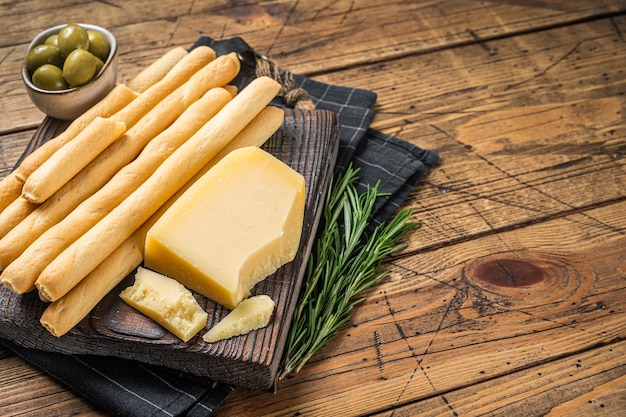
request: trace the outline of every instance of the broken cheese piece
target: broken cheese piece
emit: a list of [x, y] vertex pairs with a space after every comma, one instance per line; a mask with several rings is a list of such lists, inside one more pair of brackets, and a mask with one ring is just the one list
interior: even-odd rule
[[304, 214], [305, 194], [305, 182], [303, 176], [266, 151], [254, 146], [233, 150], [192, 185], [161, 217], [147, 233], [145, 249], [145, 266], [175, 279], [185, 286], [198, 292], [232, 310], [250, 294], [250, 290], [259, 282], [295, 258], [301, 238]]
[[120, 293], [120, 297], [128, 304], [138, 310], [158, 323], [185, 342], [189, 340], [206, 325], [208, 314], [200, 306], [190, 291], [174, 279], [144, 268], [139, 267], [135, 276], [135, 281], [133, 285], [125, 289]]
[[251, 331], [267, 326], [274, 310], [275, 303], [268, 295], [259, 295], [244, 300], [222, 320], [204, 334], [203, 339], [205, 342], [212, 343], [225, 339], [249, 333]]

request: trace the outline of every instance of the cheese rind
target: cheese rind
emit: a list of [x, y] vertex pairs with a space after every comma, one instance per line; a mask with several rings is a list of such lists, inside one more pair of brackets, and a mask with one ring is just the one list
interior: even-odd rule
[[252, 288], [283, 265], [295, 259], [301, 238], [305, 203], [305, 182], [303, 176], [266, 151], [254, 146], [249, 146], [232, 151], [191, 186], [162, 216], [147, 233], [145, 249], [145, 266], [176, 279], [184, 285], [231, 309], [248, 297]]
[[214, 343], [220, 340], [227, 339], [232, 337], [246, 334], [253, 330], [267, 326], [273, 313], [275, 304], [273, 300], [267, 295], [259, 295], [244, 300], [223, 319], [202, 336], [204, 341], [210, 343]]
[[189, 290], [173, 279], [145, 268], [139, 267], [135, 276], [135, 281], [133, 285], [124, 289], [119, 296], [128, 304], [138, 310], [158, 323], [185, 342], [189, 340], [205, 326], [209, 314], [203, 310]]

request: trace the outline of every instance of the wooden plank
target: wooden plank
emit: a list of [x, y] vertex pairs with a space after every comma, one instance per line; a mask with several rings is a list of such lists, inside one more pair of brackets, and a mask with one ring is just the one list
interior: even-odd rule
[[30, 416], [73, 415], [106, 416], [110, 415], [102, 411], [82, 397], [78, 396], [70, 389], [34, 367], [15, 356], [0, 359], [0, 393], [0, 415], [8, 417], [28, 415]]
[[381, 68], [366, 66], [318, 77], [322, 81], [372, 88], [380, 94], [373, 126], [423, 147], [440, 151], [442, 163], [409, 198], [406, 205], [415, 208], [415, 216], [424, 226], [410, 236], [410, 250], [421, 250], [513, 227], [624, 198], [626, 186], [626, 128], [623, 115], [626, 104], [626, 75], [620, 63], [626, 61], [626, 46], [621, 37], [626, 31], [626, 17], [591, 22], [489, 42], [488, 48], [499, 52], [492, 54], [477, 44], [394, 61]]
[[[41, 121], [41, 114], [30, 103], [21, 84], [19, 71], [27, 43], [43, 28], [67, 21], [79, 21], [106, 26], [117, 36], [120, 46], [120, 81], [124, 82], [168, 48], [175, 45], [189, 46], [203, 33], [218, 38], [241, 36], [260, 52], [273, 57], [283, 66], [303, 74], [335, 70], [348, 66], [385, 60], [466, 43], [476, 42], [603, 15], [625, 11], [626, 6], [618, 0], [572, 0], [565, 4], [553, 5], [549, 2], [486, 2], [462, 1], [456, 2], [432, 1], [391, 3], [381, 0], [355, 5], [353, 1], [343, 0], [330, 5], [311, 0], [297, 1], [275, 1], [252, 4], [225, 2], [182, 2], [175, 7], [147, 1], [112, 3], [91, 1], [77, 8], [71, 3], [59, 5], [38, 0], [0, 5], [0, 24], [5, 30], [0, 45], [1, 66], [0, 73], [0, 132], [33, 125]], [[150, 9], [151, 21], [145, 21], [145, 11]]]
[[[510, 2], [437, 1], [389, 2], [380, 1], [356, 3], [345, 1], [337, 2], [330, 6], [313, 2], [305, 4], [300, 2], [297, 7], [289, 10], [288, 19], [283, 19], [279, 34], [271, 39], [271, 43], [259, 43], [259, 51], [274, 57], [296, 72], [305, 74], [330, 71], [366, 62], [378, 62], [393, 58], [471, 43], [566, 23], [607, 13], [623, 11], [625, 5], [601, 0], [589, 2], [577, 0], [555, 6], [549, 2]], [[325, 48], [324, 59], [319, 60], [319, 48]], [[276, 15], [275, 9], [268, 5], [271, 17]], [[248, 36], [256, 42], [256, 30]]]
[[584, 415], [603, 415], [608, 416], [621, 414], [626, 411], [626, 373], [620, 377], [602, 384], [598, 384], [589, 392], [550, 410], [546, 417], [553, 417], [561, 415], [571, 415], [575, 413], [580, 413]]
[[[391, 412], [374, 413], [375, 417], [392, 416], [411, 416], [420, 417], [450, 415], [466, 416], [487, 415], [496, 417], [561, 416], [613, 416], [622, 415], [626, 410], [626, 365], [623, 360], [626, 350], [626, 342], [621, 341], [526, 369], [461, 389], [437, 395], [425, 400], [399, 407]], [[555, 406], [554, 398], [559, 398], [562, 403]]]
[[21, 132], [18, 132], [4, 136], [0, 142], [0, 178], [2, 178], [8, 174], [12, 169], [21, 156], [28, 143], [32, 137], [34, 131], [25, 131]]
[[[307, 57], [294, 62], [307, 62], [310, 67], [325, 71], [348, 60], [363, 62], [394, 56], [496, 37], [623, 11], [625, 6], [618, 0], [574, 0], [558, 3], [540, 1], [520, 2], [428, 1], [402, 2], [370, 1], [357, 4], [347, 0], [326, 4], [313, 1], [268, 1], [251, 4], [246, 1], [198, 3], [183, 1], [173, 6], [169, 3], [156, 4], [147, 0], [116, 4], [93, 1], [85, 2], [79, 9], [70, 3], [53, 4], [40, 0], [31, 0], [2, 6], [6, 9], [0, 21], [6, 29], [0, 47], [22, 44], [52, 22], [88, 22], [114, 28], [145, 22], [145, 13], [149, 8], [152, 28], [147, 34], [155, 34], [155, 25], [176, 37], [179, 32], [194, 28], [197, 37], [199, 26], [205, 32], [228, 36], [240, 35], [258, 40], [263, 47], [263, 53], [272, 53], [278, 57]], [[336, 60], [321, 62], [310, 50], [321, 47], [326, 48], [328, 57]], [[169, 28], [160, 26], [169, 22]]]
[[[151, 21], [159, 21], [163, 20], [173, 22], [180, 16], [198, 13], [213, 13], [225, 7], [235, 7], [239, 4], [247, 2], [242, 0], [230, 1], [221, 0], [216, 1], [195, 3], [189, 0], [183, 0], [175, 3], [169, 2], [156, 2], [145, 0], [118, 3], [95, 1], [88, 1], [80, 2], [80, 7], [73, 1], [48, 2], [40, 0], [23, 0], [18, 2], [4, 4], [0, 6], [2, 11], [1, 18], [3, 24], [8, 24], [3, 29], [3, 36], [0, 42], [0, 46], [10, 46], [23, 43], [27, 39], [32, 39], [38, 32], [47, 27], [70, 22], [89, 23], [115, 28], [146, 20], [146, 14], [148, 10]], [[152, 30], [147, 33], [156, 33], [155, 26], [152, 26]]]
[[[294, 415], [357, 415], [413, 403], [533, 368], [540, 372], [552, 361], [576, 356], [602, 345], [611, 345], [623, 340], [626, 326], [626, 288], [622, 279], [626, 268], [626, 201], [491, 235], [393, 261], [385, 266], [392, 271], [387, 279], [367, 294], [368, 298], [356, 311], [352, 322], [297, 375], [280, 383], [275, 393], [264, 395], [239, 389], [228, 401], [219, 415]], [[608, 369], [622, 365], [616, 378], [624, 373], [621, 353], [607, 350], [599, 360]], [[526, 286], [511, 287], [510, 276], [528, 280]], [[587, 218], [596, 219], [607, 227], [583, 227]], [[527, 375], [530, 386], [536, 386], [531, 373]], [[499, 276], [503, 281], [489, 282]], [[505, 269], [506, 274], [492, 272]]]

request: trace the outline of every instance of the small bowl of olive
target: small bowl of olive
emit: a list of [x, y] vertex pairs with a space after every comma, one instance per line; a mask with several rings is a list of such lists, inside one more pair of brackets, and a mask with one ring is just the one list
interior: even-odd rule
[[81, 23], [69, 23], [52, 27], [38, 34], [29, 45], [22, 67], [22, 78], [32, 101], [41, 111], [53, 118], [68, 120], [74, 119], [105, 97], [116, 84], [117, 72], [117, 42], [112, 33], [102, 27]]

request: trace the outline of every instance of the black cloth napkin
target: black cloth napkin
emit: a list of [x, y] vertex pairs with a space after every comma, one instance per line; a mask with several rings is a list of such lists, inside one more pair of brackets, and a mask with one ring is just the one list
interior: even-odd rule
[[[0, 340], [6, 347], [67, 385], [113, 415], [133, 417], [177, 416], [207, 416], [233, 392], [234, 386], [160, 367], [118, 358], [86, 355], [65, 355], [23, 348], [5, 340]], [[335, 111], [340, 124], [340, 146], [335, 172], [342, 173], [350, 163], [360, 169], [357, 187], [363, 189], [379, 182], [379, 190], [389, 194], [378, 200], [372, 220], [373, 224], [379, 224], [389, 219], [402, 204], [408, 195], [439, 161], [437, 152], [422, 149], [412, 144], [369, 128], [374, 112], [372, 108], [376, 100], [376, 94], [369, 90], [329, 85], [296, 75], [292, 75], [297, 85], [307, 91], [317, 108]], [[216, 41], [208, 37], [201, 37], [191, 48], [201, 45], [211, 46], [219, 55], [234, 51], [238, 53], [242, 64], [242, 71], [234, 82], [242, 89], [255, 75], [255, 63], [260, 57], [240, 38]], [[279, 97], [274, 104], [286, 105]]]

